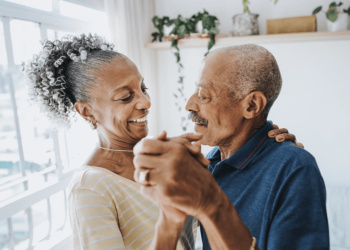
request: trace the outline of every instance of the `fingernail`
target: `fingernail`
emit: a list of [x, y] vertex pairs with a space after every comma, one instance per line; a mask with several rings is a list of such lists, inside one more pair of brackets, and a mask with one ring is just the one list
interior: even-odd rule
[[280, 135], [279, 135], [275, 138], [279, 141], [283, 141], [284, 139], [284, 137]]
[[272, 137], [276, 136], [275, 132], [269, 132], [269, 135]]

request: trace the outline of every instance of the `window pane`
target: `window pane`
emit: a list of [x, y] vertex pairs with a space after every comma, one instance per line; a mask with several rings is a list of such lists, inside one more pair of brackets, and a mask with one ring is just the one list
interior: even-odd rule
[[[12, 82], [15, 92], [15, 98], [20, 129], [24, 154], [24, 165], [27, 175], [43, 170], [55, 163], [53, 148], [53, 144], [49, 122], [40, 111], [39, 107], [32, 105], [28, 102], [29, 98], [26, 86], [26, 79], [21, 69], [22, 68], [19, 64], [10, 73], [4, 74], [4, 86], [1, 91], [1, 84], [0, 87], [0, 94], [2, 94], [0, 101], [0, 132], [3, 139], [7, 143], [0, 143], [0, 163], [2, 166], [0, 169], [1, 176], [5, 176], [10, 180], [6, 181], [0, 180], [0, 192], [1, 196], [0, 200], [4, 200], [23, 191], [23, 184], [14, 185], [1, 191], [1, 185], [18, 178], [22, 177], [20, 169], [17, 140], [14, 117], [9, 89], [9, 84]], [[31, 58], [40, 50], [41, 46], [39, 42], [40, 38], [39, 25], [36, 23], [12, 19], [10, 22], [10, 27], [15, 63], [18, 64]], [[48, 174], [46, 179], [42, 176], [28, 180], [29, 188], [38, 187], [48, 180], [57, 178], [55, 174]]]
[[41, 44], [40, 42], [41, 40], [39, 24], [33, 22], [11, 19], [10, 22], [10, 28], [13, 48], [14, 60], [15, 64], [20, 65], [22, 62], [27, 61], [33, 57], [33, 54], [40, 52]]
[[62, 15], [77, 19], [88, 21], [92, 21], [96, 22], [106, 23], [106, 15], [104, 12], [95, 10], [90, 8], [79, 5], [64, 1], [60, 1], [60, 12]]
[[52, 1], [50, 0], [4, 0], [7, 1], [12, 2], [18, 4], [19, 4], [30, 7], [46, 11], [52, 11]]
[[59, 40], [68, 35], [72, 35], [76, 36], [80, 34], [77, 33], [69, 32], [53, 30], [52, 29], [48, 29], [47, 32], [47, 36], [49, 40], [52, 40], [59, 39]]
[[[0, 187], [14, 179], [21, 177], [21, 173], [19, 163], [18, 145], [14, 119], [14, 115], [9, 87], [9, 79], [10, 75], [8, 74], [6, 52], [4, 39], [3, 26], [2, 22], [0, 22], [0, 54], [3, 56], [0, 56]], [[15, 194], [23, 191], [23, 185], [15, 185], [10, 189], [0, 190], [0, 201], [7, 199]]]

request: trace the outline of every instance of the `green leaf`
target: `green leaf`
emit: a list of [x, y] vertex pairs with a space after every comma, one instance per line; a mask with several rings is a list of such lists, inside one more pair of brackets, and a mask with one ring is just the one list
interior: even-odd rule
[[343, 4], [341, 1], [338, 5], [338, 7], [342, 6]]
[[177, 33], [180, 39], [182, 39], [186, 33], [187, 35], [188, 33], [188, 32], [185, 24], [180, 25], [177, 29]]
[[178, 63], [180, 60], [180, 54], [177, 52], [174, 53], [174, 54], [176, 57], [176, 62]]
[[277, 4], [278, 0], [275, 0], [274, 3]]
[[315, 15], [321, 11], [322, 10], [322, 6], [317, 7], [315, 10], [314, 10], [312, 14]]
[[345, 14], [346, 12], [349, 16], [350, 14], [350, 6], [347, 10], [345, 9], [343, 10]]
[[219, 33], [219, 30], [217, 28], [213, 27], [211, 29], [210, 27], [209, 33], [215, 34]]
[[338, 16], [337, 11], [337, 7], [332, 7], [331, 9], [327, 11], [326, 15], [327, 19], [328, 19], [332, 22], [335, 22], [337, 20]]
[[151, 34], [153, 38], [152, 41], [153, 42], [155, 42], [157, 40], [159, 33], [157, 32], [155, 32]]
[[215, 42], [215, 41], [210, 40], [208, 44], [208, 50], [209, 50], [214, 46]]
[[172, 37], [171, 40], [171, 47], [174, 47], [178, 52], [179, 50], [179, 49], [177, 45], [178, 44], [178, 40], [174, 39], [174, 37]]
[[210, 51], [207, 52], [207, 54], [206, 52], [204, 56], [207, 56], [208, 55]]
[[337, 6], [336, 2], [332, 2], [329, 6], [329, 8], [336, 7]]

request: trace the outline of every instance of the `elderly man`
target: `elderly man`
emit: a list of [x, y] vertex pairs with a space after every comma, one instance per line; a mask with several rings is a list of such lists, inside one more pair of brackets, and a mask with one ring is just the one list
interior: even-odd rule
[[[299, 249], [329, 249], [329, 236], [326, 209], [326, 196], [325, 185], [314, 157], [303, 149], [296, 146], [291, 142], [279, 143], [265, 135], [273, 128], [271, 122], [266, 121], [269, 111], [281, 90], [282, 80], [277, 63], [272, 54], [262, 47], [255, 45], [245, 45], [215, 50], [206, 57], [196, 93], [189, 100], [186, 107], [196, 125], [195, 130], [202, 135], [192, 135], [191, 142], [200, 139], [201, 144], [216, 146], [207, 156], [209, 163], [208, 169], [203, 167], [206, 163], [200, 156], [188, 151], [185, 144], [175, 140], [144, 140], [135, 147], [135, 179], [143, 184], [141, 193], [165, 206], [175, 208], [174, 216], [185, 214], [195, 216], [200, 222], [204, 249], [274, 249], [278, 250]], [[140, 172], [145, 179], [139, 179]], [[164, 232], [165, 237], [170, 237]]]

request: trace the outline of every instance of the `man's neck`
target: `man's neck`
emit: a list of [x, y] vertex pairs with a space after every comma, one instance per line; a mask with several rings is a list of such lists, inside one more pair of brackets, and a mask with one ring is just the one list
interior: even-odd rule
[[251, 120], [246, 120], [242, 123], [241, 128], [238, 133], [229, 138], [227, 141], [220, 145], [218, 145], [221, 153], [221, 160], [225, 160], [231, 156], [236, 152], [255, 134], [266, 122], [266, 120], [262, 120], [260, 119], [255, 121]]

